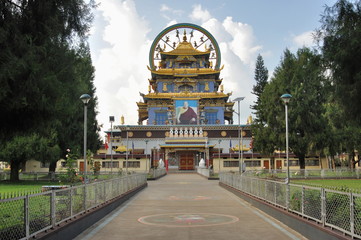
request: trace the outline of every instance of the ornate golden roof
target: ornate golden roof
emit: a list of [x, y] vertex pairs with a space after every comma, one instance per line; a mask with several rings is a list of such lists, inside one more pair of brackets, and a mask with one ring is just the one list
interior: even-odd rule
[[190, 42], [184, 41], [178, 44], [177, 48], [174, 49], [174, 50], [167, 52], [165, 52], [161, 51], [160, 53], [164, 55], [169, 55], [182, 56], [186, 55], [188, 56], [201, 55], [210, 54], [210, 50], [204, 51], [200, 51], [194, 48]]
[[164, 99], [168, 99], [175, 98], [173, 99], [180, 98], [192, 98], [196, 99], [196, 98], [200, 99], [205, 98], [223, 98], [228, 97], [232, 94], [230, 93], [226, 94], [221, 92], [200, 92], [202, 93], [196, 92], [182, 92], [178, 93], [151, 93], [144, 95], [144, 98], [153, 98]]
[[161, 68], [157, 70], [153, 70], [148, 67], [150, 66], [147, 66], [150, 71], [155, 74], [162, 75], [182, 76], [187, 77], [195, 76], [199, 75], [214, 74], [220, 73], [221, 69], [222, 71], [224, 66], [222, 66], [219, 70], [215, 70], [211, 68], [172, 68], [174, 69], [166, 68]]

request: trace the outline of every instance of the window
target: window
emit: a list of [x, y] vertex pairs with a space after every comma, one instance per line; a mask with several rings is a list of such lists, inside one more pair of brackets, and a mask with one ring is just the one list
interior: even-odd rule
[[239, 162], [237, 161], [224, 161], [223, 163], [223, 167], [239, 167]]
[[247, 160], [245, 161], [244, 161], [247, 167], [260, 167], [261, 165], [261, 161], [259, 160]]
[[155, 118], [156, 124], [159, 125], [165, 125], [167, 118], [167, 112], [157, 112]]
[[140, 161], [127, 161], [129, 162], [123, 161], [123, 168], [126, 168], [126, 164], [128, 163], [128, 168], [140, 168]]
[[319, 160], [317, 159], [313, 159], [311, 160], [306, 160], [305, 163], [306, 166], [319, 166]]
[[217, 118], [217, 112], [206, 112], [206, 116], [207, 124], [216, 124]]
[[42, 162], [41, 163], [41, 168], [49, 168], [50, 164], [49, 162], [44, 162], [46, 163]]
[[[290, 166], [299, 166], [299, 160], [289, 160]], [[287, 162], [285, 159], [284, 164], [284, 166], [287, 166]]]
[[61, 167], [66, 167], [66, 162], [64, 161], [61, 162]]
[[[112, 165], [111, 164], [112, 162], [110, 161], [103, 161], [102, 164], [102, 168], [111, 168]], [[117, 161], [113, 161], [113, 169], [114, 168], [119, 168], [119, 162]]]
[[188, 92], [193, 92], [193, 87], [190, 85], [184, 84], [186, 85], [179, 86], [178, 90], [180, 91], [178, 92], [190, 91]]

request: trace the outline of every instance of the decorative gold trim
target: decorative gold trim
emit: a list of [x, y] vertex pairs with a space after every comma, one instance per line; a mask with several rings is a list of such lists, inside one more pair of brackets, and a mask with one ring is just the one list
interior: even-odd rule
[[148, 131], [146, 134], [147, 137], [151, 137], [152, 136], [152, 132]]
[[128, 132], [128, 137], [133, 137], [134, 133], [132, 132]]
[[226, 131], [222, 131], [221, 134], [222, 138], [223, 137], [227, 136], [227, 132]]

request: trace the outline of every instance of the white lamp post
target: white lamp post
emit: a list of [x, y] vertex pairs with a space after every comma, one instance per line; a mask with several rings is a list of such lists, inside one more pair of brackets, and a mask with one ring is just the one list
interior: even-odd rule
[[220, 151], [220, 147], [221, 139], [219, 139], [218, 142], [218, 146], [219, 160], [219, 165], [218, 176], [220, 174], [221, 168], [221, 162]]
[[114, 121], [114, 116], [110, 116], [109, 119], [109, 120], [111, 124], [111, 130], [110, 143], [110, 147], [111, 163], [111, 173], [112, 175], [113, 161], [113, 153], [112, 155], [113, 149], [112, 143], [113, 141], [113, 129], [112, 125]]
[[293, 95], [290, 94], [283, 94], [281, 97], [285, 105], [285, 113], [286, 131], [286, 152], [287, 170], [287, 175], [286, 184], [289, 184], [290, 180], [289, 163], [289, 151], [288, 134], [288, 104]]
[[145, 150], [144, 154], [145, 152], [146, 164], [146, 173], [148, 173], [148, 165], [147, 150], [147, 145], [149, 141], [150, 140], [145, 140], [146, 148], [145, 146]]
[[89, 100], [90, 102], [91, 96], [88, 94], [84, 94], [80, 96], [80, 98], [84, 104], [84, 182], [87, 183], [87, 158], [86, 154], [87, 146], [87, 107]]
[[240, 134], [241, 127], [240, 126], [241, 109], [240, 105], [240, 101], [244, 100], [245, 97], [239, 97], [235, 99], [234, 98], [233, 102], [238, 102], [238, 127], [239, 127], [238, 131], [238, 135], [239, 151], [238, 156], [239, 168], [239, 172], [242, 173], [243, 169], [243, 138], [242, 134]]

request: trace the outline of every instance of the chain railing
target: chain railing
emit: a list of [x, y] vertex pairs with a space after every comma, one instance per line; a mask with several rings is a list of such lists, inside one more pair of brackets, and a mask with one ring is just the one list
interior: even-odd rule
[[357, 194], [348, 192], [343, 192], [322, 188], [291, 184], [263, 179], [250, 177], [232, 173], [222, 173], [220, 176], [220, 182], [238, 190], [246, 193], [277, 206], [284, 209], [302, 216], [307, 219], [311, 219], [323, 225], [340, 231], [354, 238], [361, 238], [361, 194]]
[[8, 199], [0, 200], [0, 239], [28, 239], [33, 237], [37, 234], [44, 231], [87, 211], [142, 185], [146, 183], [146, 174], [133, 174], [128, 176], [76, 186], [64, 189], [55, 190]]

